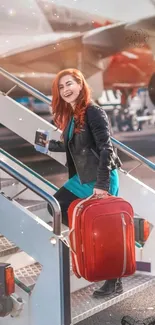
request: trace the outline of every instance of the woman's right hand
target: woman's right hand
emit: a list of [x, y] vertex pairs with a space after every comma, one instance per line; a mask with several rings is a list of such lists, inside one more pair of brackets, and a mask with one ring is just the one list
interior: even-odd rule
[[47, 145], [48, 143], [49, 145], [49, 140], [43, 140], [43, 142], [42, 140], [43, 144]]
[[46, 145], [48, 144], [49, 147], [48, 148], [49, 151], [54, 152], [65, 152], [65, 147], [63, 142], [55, 140], [44, 140], [44, 142], [42, 142]]
[[102, 196], [104, 196], [102, 197], [107, 196], [108, 192], [104, 190], [96, 188], [94, 188], [93, 193], [93, 194], [99, 196], [97, 195]]

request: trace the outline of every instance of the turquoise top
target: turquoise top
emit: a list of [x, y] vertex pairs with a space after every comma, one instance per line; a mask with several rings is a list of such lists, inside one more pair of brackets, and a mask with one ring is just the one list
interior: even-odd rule
[[[81, 182], [78, 175], [76, 174], [66, 182], [63, 186], [68, 190], [78, 197], [81, 198], [85, 198], [93, 194], [93, 191], [96, 180], [93, 180], [95, 181], [89, 183], [81, 184]], [[117, 170], [115, 169], [110, 172], [110, 186], [109, 193], [116, 196], [118, 195], [119, 183], [119, 179]], [[69, 140], [72, 136], [74, 128], [74, 119], [72, 119], [70, 125], [68, 137]]]

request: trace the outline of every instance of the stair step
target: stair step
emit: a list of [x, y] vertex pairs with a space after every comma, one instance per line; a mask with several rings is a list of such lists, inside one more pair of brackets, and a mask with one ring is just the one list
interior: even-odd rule
[[[19, 286], [23, 287], [23, 286], [31, 291], [34, 287], [41, 272], [42, 268], [42, 266], [38, 263], [37, 262], [35, 263], [22, 268], [18, 269], [14, 271], [15, 275], [15, 277], [19, 282], [20, 283]], [[71, 275], [73, 274], [72, 267], [71, 263], [70, 265], [70, 271]]]
[[33, 288], [39, 276], [42, 269], [41, 265], [38, 263], [34, 263], [34, 264], [27, 266], [17, 270], [15, 270], [15, 276], [19, 282], [19, 286], [22, 287], [24, 287], [23, 286], [31, 291]]
[[[83, 289], [81, 289], [71, 294], [72, 314], [72, 324], [75, 324], [117, 303], [145, 289], [150, 286], [152, 286], [155, 282], [155, 277], [138, 273], [137, 271], [133, 276], [123, 278], [123, 286], [124, 290], [122, 294], [118, 295], [114, 294], [110, 295], [110, 297], [98, 298], [93, 297], [93, 292], [97, 289], [102, 285], [103, 285], [103, 281], [101, 282], [91, 284]], [[15, 271], [16, 282], [20, 287], [29, 292], [33, 289], [38, 278], [42, 268], [39, 263], [33, 264]]]
[[17, 253], [15, 252], [19, 251], [19, 249], [16, 245], [16, 244], [13, 243], [3, 236], [0, 236], [0, 257], [2, 257], [12, 254]]
[[[25, 288], [31, 291], [35, 284], [38, 276], [40, 274], [41, 268], [40, 264], [36, 261], [30, 256], [26, 253], [21, 250], [14, 244], [8, 241], [6, 238], [2, 237], [3, 243], [2, 249], [0, 252], [0, 262], [5, 263], [9, 263], [13, 266], [14, 270], [16, 273], [16, 278], [18, 278], [18, 280], [20, 287]], [[76, 276], [74, 274], [72, 269], [71, 258], [70, 261], [70, 278], [71, 292], [74, 292], [89, 285], [91, 283], [83, 279], [78, 280]], [[21, 278], [21, 274], [24, 274], [24, 277]], [[32, 280], [33, 277], [33, 282]]]
[[[155, 277], [137, 273], [134, 275], [129, 277], [123, 278], [123, 286], [124, 290], [122, 294], [118, 295], [114, 294], [110, 295], [110, 297], [98, 298], [94, 298], [93, 295], [94, 290], [98, 289], [103, 283], [103, 282], [92, 284], [86, 288], [78, 291], [71, 294], [72, 308], [72, 324], [75, 324], [109, 307], [125, 299], [130, 297], [136, 293], [140, 292], [148, 287], [153, 285], [155, 282]], [[98, 320], [94, 316], [91, 320], [93, 324], [97, 324]]]

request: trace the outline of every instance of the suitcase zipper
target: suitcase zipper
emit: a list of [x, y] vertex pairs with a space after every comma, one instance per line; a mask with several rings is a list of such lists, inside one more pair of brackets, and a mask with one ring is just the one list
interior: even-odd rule
[[123, 269], [121, 277], [122, 276], [125, 274], [127, 262], [126, 246], [126, 223], [123, 212], [121, 215], [122, 223], [123, 235], [124, 251], [124, 256]]
[[[72, 221], [72, 225], [71, 229], [69, 233], [70, 234], [75, 231], [75, 221], [76, 217], [80, 216], [79, 215], [79, 213], [83, 208], [83, 203], [87, 201], [88, 199], [89, 201], [89, 197], [85, 199], [78, 203], [76, 207], [74, 208]], [[73, 239], [73, 240], [75, 251], [71, 248], [71, 241], [70, 243], [70, 247], [72, 252], [74, 256], [74, 259], [77, 272], [78, 273], [80, 277], [82, 277], [80, 271], [77, 257], [76, 252], [76, 246], [75, 233]], [[83, 251], [83, 243], [82, 245], [82, 253]]]
[[[127, 212], [126, 212], [122, 211], [130, 217], [130, 222], [132, 226], [134, 223], [134, 221], [130, 214]], [[130, 250], [131, 248], [131, 243], [130, 245]]]
[[76, 217], [77, 216], [78, 216], [80, 212], [83, 208], [83, 205], [80, 205], [77, 209]]
[[[134, 223], [134, 220], [133, 219], [129, 213], [125, 212], [130, 218], [131, 225], [135, 224]], [[131, 253], [132, 257], [132, 262], [134, 263], [133, 255]], [[132, 253], [131, 245], [130, 243], [130, 249]]]

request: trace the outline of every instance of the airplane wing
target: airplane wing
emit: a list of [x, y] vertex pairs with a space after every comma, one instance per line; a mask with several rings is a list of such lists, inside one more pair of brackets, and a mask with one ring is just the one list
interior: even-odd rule
[[[13, 45], [12, 49], [11, 47], [5, 52], [1, 47], [0, 58], [0, 67], [6, 70], [32, 86], [47, 95], [51, 92], [51, 83], [56, 73], [62, 69], [71, 67], [77, 67], [77, 57], [75, 54], [75, 49], [81, 48], [81, 37], [82, 37], [80, 33], [49, 33], [46, 35], [28, 37], [14, 36], [8, 42]], [[6, 92], [14, 86], [13, 82], [6, 79], [0, 72], [0, 91]], [[17, 97], [26, 95], [26, 91], [18, 87], [13, 90], [12, 96]]]
[[30, 38], [26, 45], [21, 45], [14, 50], [9, 51], [0, 56], [0, 66], [12, 73], [22, 73], [24, 80], [24, 73], [32, 74], [33, 80], [35, 73], [40, 73], [54, 74], [63, 69], [72, 67], [73, 68], [78, 68], [84, 72], [86, 78], [88, 78], [98, 71], [104, 69], [103, 63], [103, 59], [113, 55], [121, 51], [126, 51], [131, 48], [149, 43], [151, 34], [151, 42], [155, 43], [154, 41], [155, 33], [155, 16], [153, 16], [131, 23], [114, 23], [114, 24], [102, 27], [83, 33], [65, 33], [63, 34], [53, 33], [34, 38], [35, 37]]
[[8, 67], [9, 72], [15, 72], [19, 73], [28, 72], [36, 72], [53, 73], [57, 72], [57, 65], [60, 66], [63, 60], [59, 60], [59, 53], [63, 53], [67, 49], [68, 51], [71, 47], [78, 46], [79, 39], [81, 39], [81, 33], [52, 33], [50, 34], [38, 36], [26, 37], [25, 38], [20, 36], [19, 37], [13, 36], [9, 42], [13, 44], [13, 48], [11, 48], [5, 52], [1, 52], [0, 57], [0, 66], [4, 67], [4, 68]]
[[153, 15], [154, 16], [144, 18], [134, 22], [130, 23], [129, 22], [126, 26], [127, 29], [135, 30], [134, 31], [137, 29], [142, 29], [150, 31], [154, 31], [155, 33], [155, 16]]
[[[97, 51], [101, 51], [104, 57], [112, 55], [125, 49], [134, 48], [132, 47], [147, 45], [153, 45], [155, 38], [155, 15], [134, 22], [128, 23], [117, 23], [96, 29], [86, 33], [83, 37], [83, 43], [89, 47], [94, 47]], [[151, 40], [151, 43], [148, 42]]]
[[[29, 38], [29, 43], [24, 46], [16, 47], [14, 52], [10, 51], [3, 53], [0, 57], [0, 64], [3, 67], [9, 64], [9, 71], [16, 70], [12, 66], [16, 66], [17, 72], [24, 71], [45, 72], [54, 73], [63, 68], [71, 66], [79, 66], [78, 61], [80, 61], [80, 53], [84, 51], [87, 57], [88, 51], [97, 54], [97, 58], [102, 59], [115, 54], [120, 51], [134, 47], [143, 43], [148, 42], [149, 36], [150, 34], [155, 36], [155, 15], [132, 23], [117, 23], [95, 29], [85, 33], [61, 33], [59, 34], [55, 33]], [[20, 40], [18, 44], [21, 44]]]

